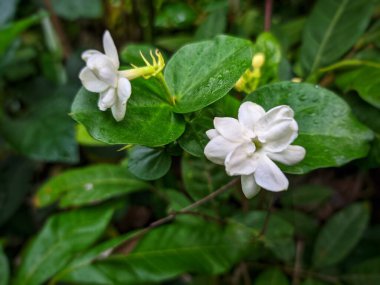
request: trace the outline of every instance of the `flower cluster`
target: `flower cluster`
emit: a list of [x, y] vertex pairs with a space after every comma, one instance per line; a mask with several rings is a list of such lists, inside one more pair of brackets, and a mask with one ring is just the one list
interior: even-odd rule
[[289, 183], [285, 175], [273, 161], [276, 161], [288, 165], [292, 165], [297, 163], [303, 159], [305, 155], [305, 150], [302, 146], [290, 145], [298, 135], [298, 125], [294, 118], [294, 111], [288, 106], [279, 106], [272, 109], [267, 112], [260, 106], [251, 102], [245, 102], [239, 107], [238, 119], [224, 117], [222, 118], [218, 117], [214, 119], [214, 125], [215, 129], [210, 130], [206, 133], [210, 140], [206, 146], [204, 152], [207, 158], [213, 162], [225, 166], [227, 174], [231, 176], [241, 175], [242, 189], [246, 197], [251, 198], [259, 192], [260, 187], [272, 191], [281, 191], [287, 189]]
[[86, 62], [86, 66], [80, 72], [79, 77], [84, 87], [91, 92], [99, 93], [98, 108], [103, 112], [111, 107], [112, 114], [116, 121], [121, 121], [125, 116], [127, 102], [131, 95], [132, 91], [130, 80], [140, 77], [148, 78], [151, 76], [155, 76], [163, 70], [165, 63], [161, 53], [156, 49], [157, 61], [151, 51], [152, 64], [149, 63], [141, 53], [141, 55], [147, 66], [141, 67], [132, 66], [135, 68], [128, 70], [119, 70], [120, 64], [116, 47], [110, 34], [107, 30], [103, 36], [103, 42], [104, 54], [96, 50], [87, 50], [82, 55], [82, 59]]

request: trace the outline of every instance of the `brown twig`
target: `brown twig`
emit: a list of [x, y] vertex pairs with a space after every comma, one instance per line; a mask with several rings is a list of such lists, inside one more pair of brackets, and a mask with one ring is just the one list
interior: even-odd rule
[[304, 241], [300, 239], [298, 239], [296, 245], [296, 252], [294, 268], [293, 273], [293, 278], [292, 285], [299, 285], [300, 283], [300, 274], [302, 270], [302, 261], [304, 249]]
[[265, 235], [269, 222], [272, 211], [272, 207], [274, 202], [274, 198], [272, 194], [269, 202], [266, 216], [264, 222], [263, 226], [259, 234], [259, 237], [261, 237]]
[[266, 32], [269, 32], [271, 27], [272, 10], [273, 6], [273, 0], [266, 0], [265, 3], [265, 26], [264, 28]]

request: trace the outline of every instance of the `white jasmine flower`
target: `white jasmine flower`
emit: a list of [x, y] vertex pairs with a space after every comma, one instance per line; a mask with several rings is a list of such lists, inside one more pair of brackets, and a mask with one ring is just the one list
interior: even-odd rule
[[241, 177], [242, 189], [246, 197], [250, 198], [256, 195], [259, 191], [261, 187], [267, 190], [276, 192], [286, 190], [289, 184], [288, 180], [280, 168], [272, 161], [276, 161], [288, 165], [292, 165], [297, 163], [303, 159], [305, 155], [305, 150], [302, 146], [290, 145], [298, 135], [298, 125], [294, 118], [294, 111], [288, 106], [280, 106], [273, 108], [267, 112], [260, 106], [251, 102], [244, 102], [239, 109], [238, 120], [233, 118], [224, 118], [216, 117], [214, 120], [214, 129], [205, 132], [211, 141], [206, 145], [204, 152], [208, 159], [217, 164], [225, 165], [227, 174], [231, 176], [240, 175]]
[[103, 36], [103, 46], [105, 54], [102, 53], [96, 50], [87, 50], [82, 55], [82, 59], [86, 62], [86, 66], [80, 72], [79, 77], [83, 85], [88, 91], [92, 92], [101, 93], [98, 102], [98, 106], [101, 111], [104, 111], [110, 108], [116, 121], [121, 121], [125, 115], [127, 102], [131, 95], [131, 85], [129, 80], [123, 76], [118, 70], [120, 65], [117, 50], [110, 34], [107, 30]]

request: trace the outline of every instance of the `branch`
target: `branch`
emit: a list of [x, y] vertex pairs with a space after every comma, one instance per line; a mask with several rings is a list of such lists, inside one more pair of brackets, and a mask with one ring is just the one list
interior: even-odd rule
[[271, 25], [272, 10], [273, 4], [272, 0], [266, 0], [265, 3], [265, 31], [268, 32], [270, 31]]

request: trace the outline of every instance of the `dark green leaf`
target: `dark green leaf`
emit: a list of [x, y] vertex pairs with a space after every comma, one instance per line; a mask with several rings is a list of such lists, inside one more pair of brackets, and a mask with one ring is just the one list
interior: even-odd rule
[[314, 208], [321, 204], [330, 198], [333, 194], [333, 190], [324, 186], [316, 185], [303, 185], [297, 188], [292, 189], [284, 193], [281, 197], [281, 202], [286, 206], [293, 206], [291, 205], [300, 206], [304, 206], [308, 208]]
[[324, 225], [317, 238], [314, 250], [313, 259], [313, 265], [316, 267], [327, 267], [336, 264], [347, 256], [360, 239], [369, 221], [369, 212], [368, 205], [359, 203], [352, 205], [336, 214]]
[[15, 284], [20, 285], [38, 285], [43, 283], [60, 270], [79, 252], [84, 250], [96, 241], [104, 231], [112, 216], [113, 210], [102, 208], [95, 208], [91, 209], [85, 209], [59, 214], [51, 217], [40, 232], [27, 249], [22, 257], [20, 266], [17, 272], [15, 280]]
[[33, 174], [34, 166], [32, 162], [14, 157], [4, 160], [0, 165], [0, 183], [1, 187], [0, 194], [0, 226], [5, 222], [11, 217], [21, 204], [24, 199], [26, 194], [31, 188], [31, 181]]
[[183, 132], [185, 127], [181, 117], [172, 113], [172, 107], [164, 101], [163, 97], [165, 92], [158, 82], [154, 78], [150, 80], [138, 79], [132, 81], [132, 94], [127, 106], [127, 110], [125, 118], [120, 122], [116, 122], [109, 110], [103, 112], [99, 110], [97, 106], [98, 94], [92, 93], [87, 91], [83, 88], [79, 91], [72, 105], [72, 115], [75, 120], [84, 125], [89, 132], [95, 139], [112, 144], [139, 144], [153, 147], [167, 144], [178, 138]]
[[309, 278], [303, 282], [302, 285], [327, 285], [328, 283], [323, 282], [310, 278]]
[[180, 49], [171, 59], [168, 63], [165, 72], [165, 78], [171, 93], [175, 98], [176, 104], [173, 111], [180, 113], [186, 113], [196, 111], [212, 103], [225, 96], [234, 85], [246, 69], [250, 66], [252, 57], [251, 44], [249, 41], [227, 36], [218, 36], [213, 40], [188, 45]]
[[149, 55], [151, 51], [154, 52], [156, 48], [152, 45], [144, 44], [129, 44], [121, 50], [120, 57], [123, 62], [139, 66], [143, 66], [146, 65], [146, 64], [141, 56], [140, 51], [144, 56], [144, 57], [150, 60], [150, 55]]
[[295, 111], [295, 118], [299, 126], [299, 135], [294, 144], [303, 146], [306, 150], [306, 155], [305, 159], [296, 165], [291, 167], [284, 167], [286, 172], [301, 174], [321, 167], [340, 166], [354, 159], [363, 157], [368, 153], [369, 147], [369, 142], [373, 137], [373, 133], [354, 118], [349, 107], [346, 102], [330, 91], [321, 87], [303, 83], [282, 82], [265, 86], [259, 89], [252, 94], [248, 96], [246, 100], [255, 102], [261, 105], [267, 110], [276, 106], [283, 105], [288, 105]]
[[302, 237], [313, 238], [314, 238], [315, 235], [318, 229], [318, 223], [317, 219], [304, 213], [300, 211], [285, 209], [284, 210], [280, 210], [276, 212], [279, 216], [294, 226], [295, 234]]
[[3, 249], [1, 245], [0, 246], [0, 285], [8, 285], [9, 275], [9, 265], [7, 257], [3, 251]]
[[79, 1], [75, 0], [63, 0], [65, 1], [57, 0], [51, 0], [52, 5], [55, 12], [60, 16], [68, 20], [76, 20], [82, 18], [100, 18], [103, 12], [103, 9], [101, 0], [83, 0]]
[[169, 171], [171, 164], [171, 156], [166, 152], [164, 148], [150, 148], [142, 146], [134, 146], [129, 152], [128, 168], [132, 174], [136, 175], [139, 178], [145, 180], [155, 180], [162, 177]]
[[149, 185], [133, 177], [124, 167], [113, 165], [102, 164], [75, 169], [72, 169], [52, 178], [45, 183], [38, 191], [34, 201], [39, 207], [43, 207], [59, 201], [60, 207], [79, 206], [99, 202], [114, 197], [149, 188]]
[[163, 6], [160, 10], [155, 19], [155, 26], [161, 28], [184, 28], [188, 27], [192, 25], [196, 18], [196, 14], [192, 8], [188, 4], [181, 2], [171, 3]]
[[347, 274], [344, 275], [343, 278], [348, 284], [357, 285], [376, 285], [380, 284], [380, 274], [379, 270], [380, 266], [380, 257], [379, 257], [364, 261], [352, 267]]
[[283, 272], [276, 268], [272, 268], [265, 271], [260, 274], [255, 280], [254, 285], [288, 285], [290, 284], [286, 276]]
[[241, 258], [251, 237], [251, 231], [245, 227], [236, 223], [229, 223], [224, 227], [197, 219], [187, 219], [150, 231], [140, 240], [132, 251], [125, 256], [119, 254], [111, 256], [103, 260], [97, 260], [90, 266], [85, 266], [63, 277], [62, 280], [79, 284], [143, 284], [151, 282], [160, 282], [187, 272], [211, 275], [225, 272]]
[[316, 4], [309, 18], [307, 19], [303, 33], [303, 39], [300, 58], [302, 67], [306, 74], [311, 73], [321, 67], [328, 65], [338, 59], [352, 47], [365, 30], [370, 20], [373, 10], [373, 5], [372, 1], [364, 0], [319, 0]]
[[221, 6], [214, 9], [208, 14], [206, 18], [201, 24], [196, 31], [195, 35], [196, 39], [200, 40], [205, 39], [210, 39], [225, 32], [225, 30], [227, 26], [227, 19], [228, 4], [225, 2], [227, 5], [221, 5]]

